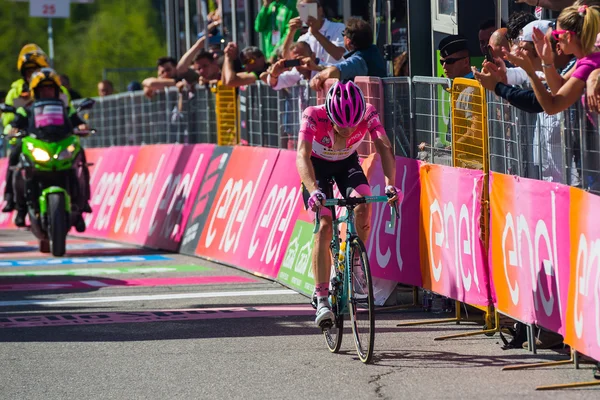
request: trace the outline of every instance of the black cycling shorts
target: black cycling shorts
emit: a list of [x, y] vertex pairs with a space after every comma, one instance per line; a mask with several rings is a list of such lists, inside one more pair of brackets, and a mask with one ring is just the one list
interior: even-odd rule
[[[346, 198], [358, 187], [362, 185], [369, 185], [367, 178], [364, 173], [359, 160], [358, 154], [356, 152], [349, 157], [343, 160], [337, 161], [329, 161], [314, 157], [310, 157], [315, 172], [316, 180], [320, 190], [325, 194], [327, 198], [333, 198], [333, 189], [332, 180], [336, 183], [341, 194]], [[308, 208], [308, 201], [311, 195], [304, 185], [302, 185], [305, 208]]]

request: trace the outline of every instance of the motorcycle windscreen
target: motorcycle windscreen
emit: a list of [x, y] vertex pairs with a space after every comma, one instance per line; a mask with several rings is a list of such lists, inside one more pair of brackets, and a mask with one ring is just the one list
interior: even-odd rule
[[60, 101], [56, 102], [38, 104], [34, 104], [33, 111], [34, 109], [34, 119], [36, 128], [59, 127], [63, 127], [65, 124], [65, 115], [63, 102]]

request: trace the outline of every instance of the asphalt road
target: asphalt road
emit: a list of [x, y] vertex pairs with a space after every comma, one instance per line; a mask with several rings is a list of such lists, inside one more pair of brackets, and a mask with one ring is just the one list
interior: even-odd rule
[[317, 399], [516, 399], [600, 399], [600, 388], [545, 392], [535, 391], [535, 386], [592, 380], [592, 365], [584, 364], [579, 371], [569, 366], [514, 372], [501, 371], [502, 366], [565, 358], [556, 352], [542, 351], [536, 356], [522, 350], [501, 351], [499, 336], [490, 338], [482, 336], [442, 342], [432, 340], [437, 336], [482, 329], [474, 325], [429, 325], [397, 328], [397, 323], [432, 317], [417, 310], [383, 313], [378, 316], [374, 365], [363, 365], [356, 357], [350, 330], [346, 330], [341, 354], [330, 354], [318, 329], [314, 328], [313, 313], [305, 298], [277, 284], [234, 269], [191, 257], [147, 251], [126, 245], [73, 239], [66, 259], [54, 260], [38, 253], [28, 232], [0, 232], [0, 399]]

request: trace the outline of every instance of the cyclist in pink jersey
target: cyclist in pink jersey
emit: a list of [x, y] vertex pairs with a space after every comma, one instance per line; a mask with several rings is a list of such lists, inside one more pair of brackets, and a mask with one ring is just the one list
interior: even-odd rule
[[[389, 201], [396, 202], [402, 195], [394, 185], [395, 179], [395, 160], [391, 144], [381, 123], [379, 115], [373, 106], [366, 103], [362, 91], [352, 81], [344, 82], [337, 81], [328, 91], [324, 105], [308, 108], [304, 111], [300, 130], [297, 157], [297, 168], [303, 183], [305, 206], [315, 212], [320, 207], [320, 228], [316, 236], [312, 256], [312, 267], [315, 280], [316, 305], [317, 309], [315, 322], [319, 326], [334, 319], [329, 302], [329, 282], [332, 261], [329, 247], [332, 238], [333, 230], [331, 210], [322, 206], [322, 199], [333, 197], [333, 189], [330, 181], [335, 181], [341, 194], [346, 197], [363, 197], [372, 195], [369, 184], [360, 164], [356, 150], [369, 134], [381, 159], [385, 176], [386, 194], [394, 194]], [[369, 205], [361, 204], [355, 210], [356, 224], [359, 237], [365, 242], [369, 236], [371, 211]]]

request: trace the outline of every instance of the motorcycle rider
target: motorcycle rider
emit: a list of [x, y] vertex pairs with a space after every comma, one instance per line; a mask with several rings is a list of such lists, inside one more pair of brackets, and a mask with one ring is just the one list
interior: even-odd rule
[[[63, 107], [63, 117], [61, 123], [47, 123], [41, 124], [33, 115], [32, 110], [39, 101], [54, 99], [59, 100], [63, 91], [58, 74], [52, 68], [42, 68], [31, 75], [29, 83], [29, 89], [32, 101], [27, 108], [22, 107], [18, 108], [14, 119], [11, 123], [11, 133], [15, 133], [22, 129], [40, 136], [62, 135], [72, 132], [74, 127], [84, 131], [88, 126], [79, 117], [73, 107]], [[89, 174], [84, 149], [81, 147], [81, 155], [82, 179], [78, 183], [79, 188], [71, 195], [80, 200], [73, 203], [78, 204], [81, 212], [92, 212], [89, 203], [90, 190], [89, 183]], [[7, 173], [6, 188], [15, 187], [11, 193], [15, 193], [16, 183], [12, 185], [14, 173], [10, 167], [18, 164], [22, 148], [21, 139], [16, 139], [9, 156], [9, 166]], [[23, 196], [11, 196], [13, 200], [13, 207], [16, 206], [17, 214], [15, 221], [15, 225], [24, 227], [27, 210]], [[79, 233], [85, 231], [85, 223], [80, 212], [74, 226]], [[5, 211], [9, 205], [7, 200], [7, 205], [3, 211], [8, 212], [13, 210]], [[5, 192], [5, 198], [9, 196]]]
[[[42, 68], [49, 67], [48, 59], [44, 51], [37, 45], [32, 43], [25, 45], [21, 50], [17, 62], [17, 69], [21, 74], [22, 77], [11, 84], [11, 88], [7, 94], [5, 100], [5, 104], [16, 108], [28, 106], [32, 100], [30, 93], [29, 82], [31, 77], [34, 72]], [[4, 197], [6, 203], [2, 211], [5, 212], [12, 212], [15, 208], [15, 203], [12, 181], [13, 171], [9, 168], [6, 173], [6, 183]], [[15, 113], [2, 113], [2, 121], [4, 128], [4, 134], [9, 135], [12, 130], [12, 123], [15, 118]], [[61, 86], [61, 92], [59, 96], [68, 107], [72, 107], [69, 93], [67, 89]], [[13, 151], [16, 141], [12, 140], [9, 144], [9, 153]]]
[[[39, 69], [50, 66], [46, 55], [36, 44], [28, 44], [23, 47], [19, 55], [17, 62], [17, 68], [22, 77], [13, 82], [10, 89], [5, 98], [5, 104], [17, 108], [27, 106], [31, 101], [28, 83], [32, 74]], [[12, 113], [2, 113], [2, 121], [6, 135], [11, 129], [10, 124], [16, 116]]]

